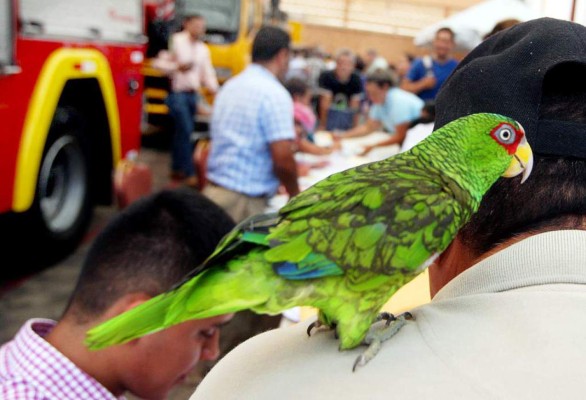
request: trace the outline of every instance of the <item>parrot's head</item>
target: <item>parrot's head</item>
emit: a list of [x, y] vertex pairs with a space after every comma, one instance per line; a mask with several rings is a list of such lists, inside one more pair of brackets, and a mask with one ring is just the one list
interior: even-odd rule
[[500, 146], [505, 150], [508, 155], [512, 156], [511, 160], [506, 170], [501, 176], [507, 178], [511, 178], [523, 173], [521, 183], [525, 182], [531, 173], [533, 166], [533, 153], [525, 135], [525, 131], [519, 122], [509, 118], [494, 114], [494, 118], [498, 121], [496, 125], [490, 132], [490, 137]]
[[533, 154], [531, 148], [527, 142], [525, 132], [520, 123], [507, 117], [502, 116], [492, 113], [491, 117], [495, 119], [495, 125], [490, 132], [490, 137], [512, 157], [507, 168], [501, 176], [511, 178], [523, 173], [521, 183], [525, 182], [532, 170], [533, 164]]
[[[449, 163], [438, 164], [446, 174], [452, 176], [461, 186], [466, 188], [474, 197], [481, 198], [492, 185], [501, 177], [511, 178], [523, 174], [521, 182], [525, 181], [530, 175], [533, 164], [533, 157], [532, 150], [527, 142], [524, 129], [518, 122], [508, 117], [492, 113], [477, 113], [458, 118], [435, 131], [428, 139], [442, 143], [442, 147], [449, 149], [447, 155]], [[439, 159], [444, 155], [441, 151], [433, 154]]]

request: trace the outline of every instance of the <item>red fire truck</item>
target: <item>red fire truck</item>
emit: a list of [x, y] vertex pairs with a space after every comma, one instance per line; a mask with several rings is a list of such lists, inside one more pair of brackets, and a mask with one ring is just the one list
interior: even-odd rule
[[26, 240], [29, 251], [49, 260], [69, 253], [79, 241], [87, 228], [94, 205], [112, 203], [112, 172], [118, 162], [139, 149], [142, 100], [142, 81], [141, 72], [145, 43], [142, 0], [0, 0], [0, 240], [0, 249], [17, 240]]

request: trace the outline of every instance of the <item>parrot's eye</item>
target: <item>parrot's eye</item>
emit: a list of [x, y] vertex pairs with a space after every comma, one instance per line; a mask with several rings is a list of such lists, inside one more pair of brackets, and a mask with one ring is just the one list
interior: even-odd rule
[[504, 144], [510, 144], [514, 143], [516, 138], [516, 134], [514, 128], [509, 125], [505, 124], [504, 124], [496, 130], [495, 135], [495, 136], [498, 140]]

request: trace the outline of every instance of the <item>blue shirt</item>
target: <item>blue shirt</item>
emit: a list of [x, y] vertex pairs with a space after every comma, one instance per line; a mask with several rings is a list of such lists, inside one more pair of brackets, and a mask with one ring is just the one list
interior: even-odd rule
[[401, 124], [412, 121], [420, 116], [421, 110], [424, 105], [424, 101], [417, 96], [400, 88], [392, 87], [387, 92], [384, 103], [380, 104], [376, 104], [372, 106], [369, 113], [369, 117], [374, 120], [381, 122], [386, 130], [391, 133], [395, 133], [395, 126]]
[[223, 85], [214, 102], [211, 124], [211, 148], [208, 160], [207, 173], [209, 180], [227, 189], [250, 196], [270, 196], [278, 190], [279, 182], [273, 171], [273, 165], [269, 143], [282, 140], [294, 140], [295, 136], [293, 120], [293, 102], [288, 92], [272, 73], [258, 64], [251, 64], [240, 74], [229, 80]]
[[[442, 64], [441, 64], [434, 59], [432, 63], [432, 70], [437, 82], [434, 88], [421, 91], [418, 96], [424, 100], [434, 100], [444, 82], [458, 65], [458, 61], [454, 59], [451, 59]], [[419, 80], [426, 76], [427, 70], [424, 65], [422, 58], [418, 58], [413, 63], [407, 75], [408, 79], [414, 82]]]

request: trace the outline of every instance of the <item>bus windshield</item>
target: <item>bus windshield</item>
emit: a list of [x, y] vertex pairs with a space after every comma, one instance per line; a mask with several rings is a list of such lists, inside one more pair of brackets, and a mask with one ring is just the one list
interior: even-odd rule
[[200, 14], [205, 18], [208, 32], [213, 33], [222, 33], [237, 34], [239, 30], [240, 20], [240, 0], [187, 0], [185, 6], [185, 14]]

